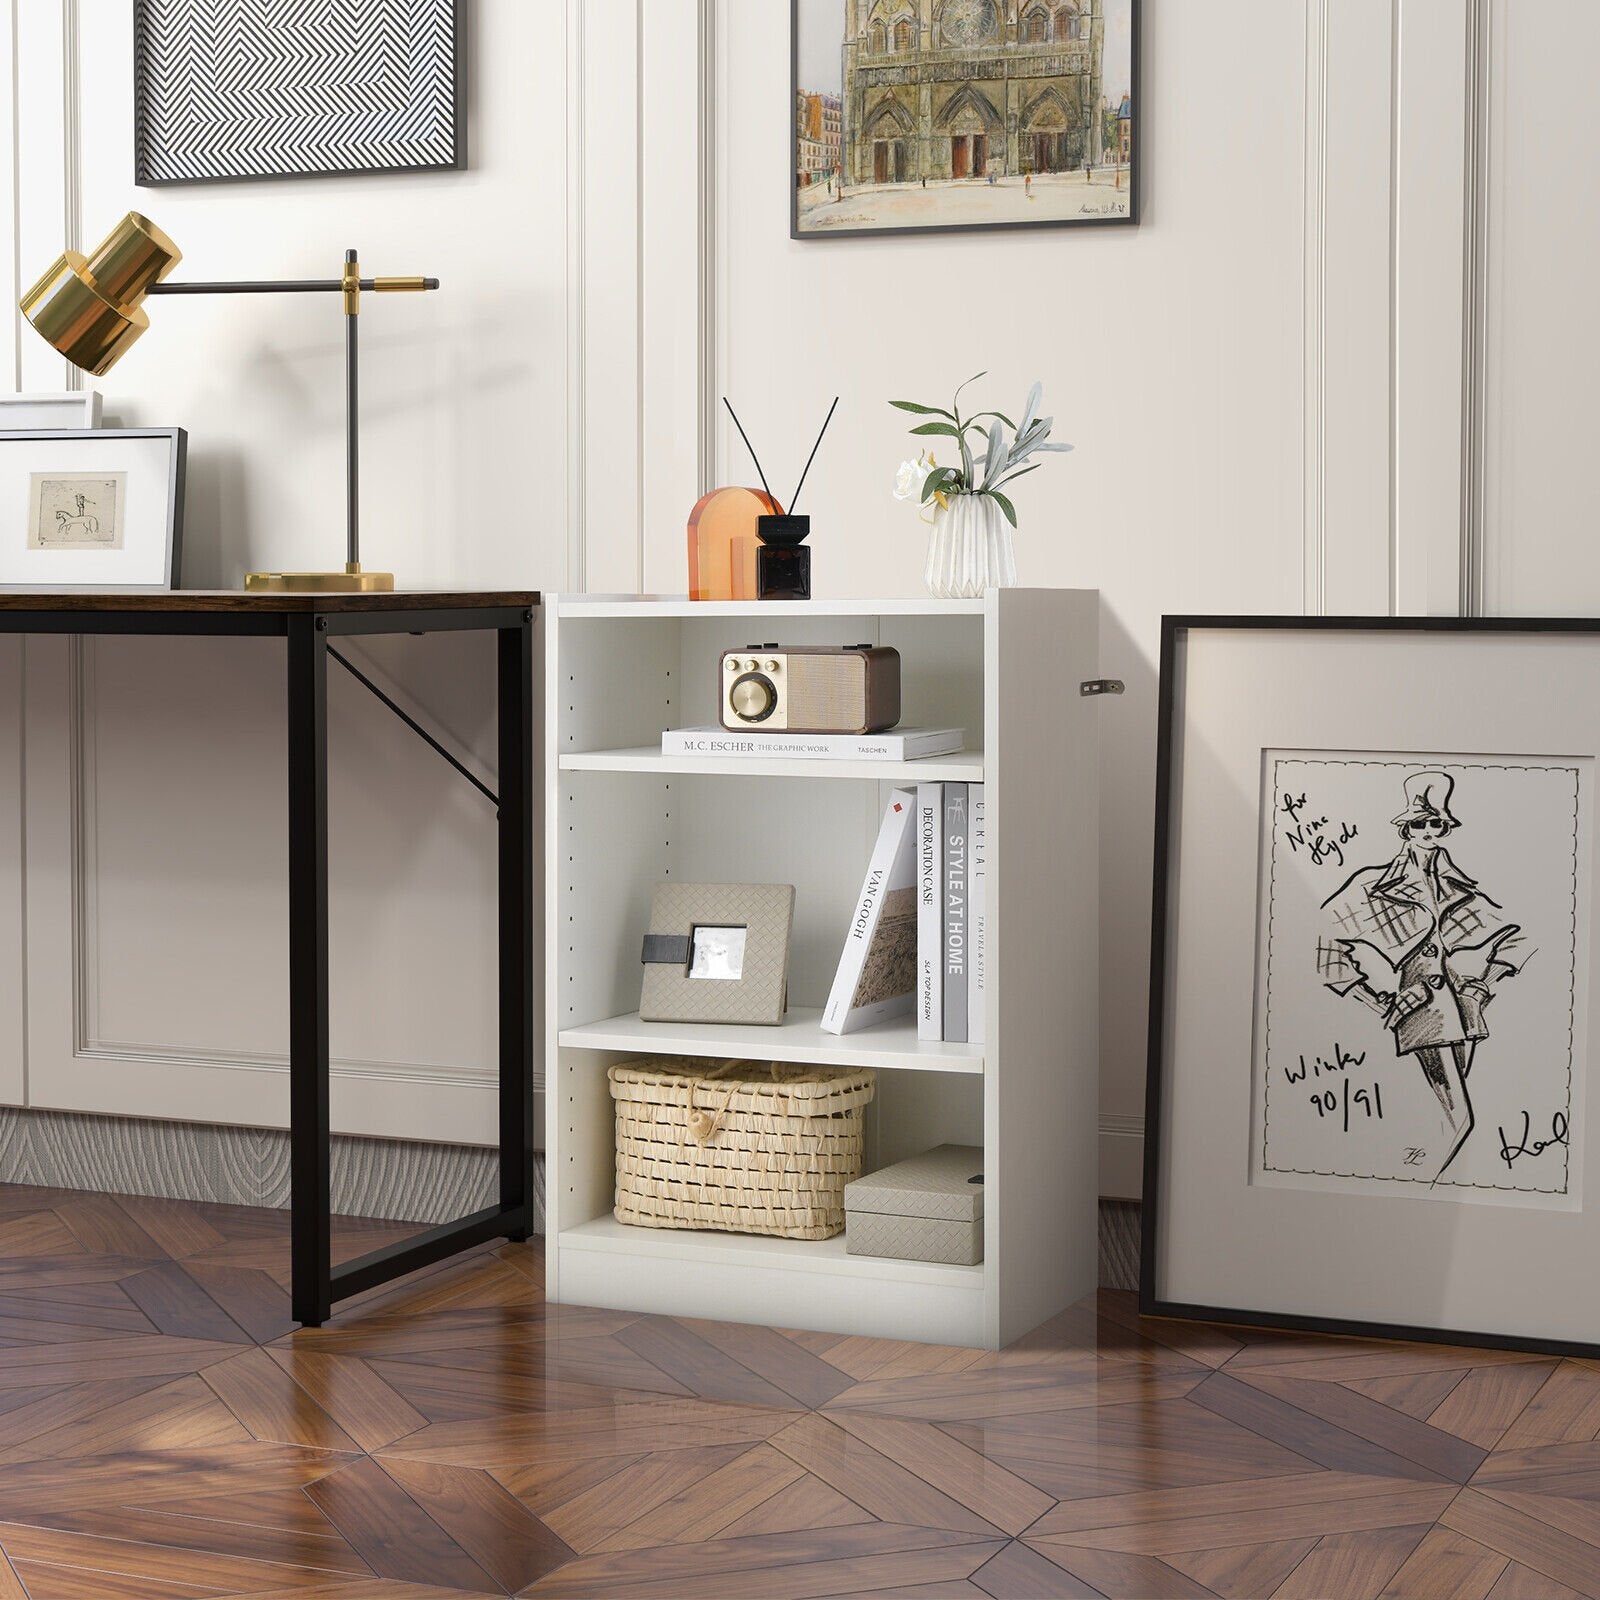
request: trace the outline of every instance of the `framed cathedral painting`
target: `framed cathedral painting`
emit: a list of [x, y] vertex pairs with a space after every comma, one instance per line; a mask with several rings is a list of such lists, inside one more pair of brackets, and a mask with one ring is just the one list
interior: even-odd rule
[[1597, 765], [1600, 761], [1600, 623], [1574, 619], [1167, 618], [1163, 630], [1141, 1307], [1150, 1314], [1600, 1356], [1600, 1143], [1588, 1139]]
[[791, 237], [803, 239], [856, 235], [1136, 222], [1138, 200], [1139, 0], [792, 0]]

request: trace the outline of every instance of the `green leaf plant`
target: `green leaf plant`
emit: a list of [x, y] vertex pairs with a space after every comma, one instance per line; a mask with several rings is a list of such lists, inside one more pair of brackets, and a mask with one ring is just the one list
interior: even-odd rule
[[[909, 430], [913, 436], [952, 438], [957, 442], [960, 466], [939, 466], [927, 450], [901, 468], [897, 497], [910, 498], [913, 491], [922, 505], [935, 501], [945, 507], [952, 496], [964, 494], [986, 496], [994, 501], [1014, 528], [1017, 524], [1015, 507], [1001, 488], [1043, 464], [1029, 459], [1036, 454], [1069, 452], [1071, 444], [1047, 442], [1054, 419], [1038, 415], [1043, 385], [1035, 382], [1028, 394], [1019, 424], [998, 411], [979, 412], [963, 417], [959, 408], [961, 391], [986, 374], [981, 372], [958, 387], [948, 410], [905, 400], [890, 400], [891, 406], [914, 415], [939, 419], [918, 424]], [[968, 436], [977, 433], [980, 453], [976, 457]]]

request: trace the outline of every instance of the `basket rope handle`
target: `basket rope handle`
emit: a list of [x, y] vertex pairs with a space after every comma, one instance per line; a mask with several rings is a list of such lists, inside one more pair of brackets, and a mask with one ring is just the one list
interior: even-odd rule
[[[728, 1086], [721, 1105], [713, 1112], [697, 1108], [695, 1104], [697, 1080], [691, 1078], [688, 1085], [689, 1099], [687, 1121], [690, 1132], [698, 1144], [705, 1144], [715, 1136], [737, 1090], [737, 1083]], [[750, 1067], [754, 1063], [744, 1060], [724, 1060], [705, 1077], [707, 1081], [737, 1069]], [[779, 1078], [779, 1064], [775, 1060], [767, 1063], [776, 1082]]]

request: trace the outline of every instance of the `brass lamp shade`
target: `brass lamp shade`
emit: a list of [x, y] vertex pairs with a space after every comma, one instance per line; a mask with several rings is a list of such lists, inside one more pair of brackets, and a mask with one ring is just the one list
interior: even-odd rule
[[160, 228], [139, 213], [129, 212], [89, 257], [70, 250], [63, 253], [21, 300], [20, 309], [44, 339], [76, 365], [97, 376], [105, 374], [150, 325], [140, 303], [152, 287], [167, 277], [181, 259], [181, 252]]

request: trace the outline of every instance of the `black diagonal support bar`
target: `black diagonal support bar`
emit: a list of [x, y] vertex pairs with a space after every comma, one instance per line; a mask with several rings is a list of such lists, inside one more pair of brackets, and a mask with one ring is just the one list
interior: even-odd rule
[[488, 786], [433, 735], [369, 677], [358, 668], [343, 654], [330, 646], [328, 650], [329, 656], [364, 687], [409, 728], [486, 797], [493, 804], [498, 807], [500, 798]]

